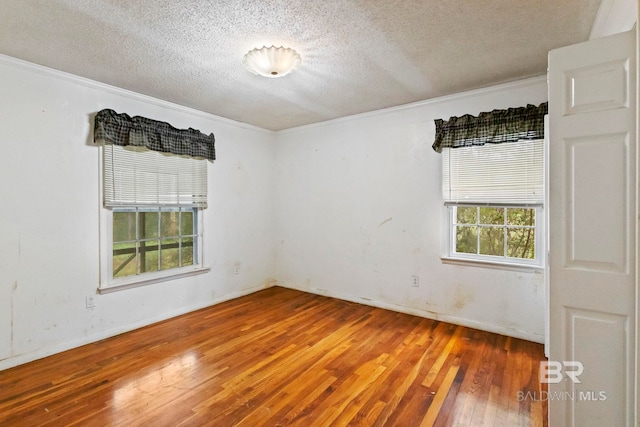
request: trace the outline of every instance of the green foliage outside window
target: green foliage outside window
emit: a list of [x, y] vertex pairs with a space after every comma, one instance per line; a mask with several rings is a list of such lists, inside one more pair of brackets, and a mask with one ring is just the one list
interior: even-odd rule
[[138, 209], [133, 209], [114, 209], [113, 216], [113, 274], [114, 278], [187, 266], [194, 264], [194, 246], [196, 242], [195, 209], [172, 208]]
[[494, 256], [535, 260], [535, 208], [459, 206], [455, 208], [455, 233], [456, 237], [455, 252], [460, 253]]

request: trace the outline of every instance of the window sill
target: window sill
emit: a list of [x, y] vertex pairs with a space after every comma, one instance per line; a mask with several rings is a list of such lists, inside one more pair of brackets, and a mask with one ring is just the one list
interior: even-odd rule
[[481, 260], [465, 258], [458, 258], [446, 256], [442, 256], [441, 260], [443, 264], [447, 264], [468, 266], [486, 268], [498, 269], [516, 271], [535, 273], [544, 273], [545, 267], [538, 265], [499, 262], [486, 260]]
[[104, 286], [100, 286], [97, 290], [99, 294], [105, 294], [152, 284], [203, 274], [212, 270], [207, 267], [198, 267], [191, 269], [178, 271], [172, 274], [166, 274], [149, 277], [142, 277], [136, 276], [122, 281], [118, 281]]

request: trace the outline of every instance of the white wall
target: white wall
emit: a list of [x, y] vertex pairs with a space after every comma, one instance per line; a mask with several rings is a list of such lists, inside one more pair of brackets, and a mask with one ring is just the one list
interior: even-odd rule
[[[273, 285], [276, 279], [282, 285], [541, 341], [544, 335], [543, 274], [538, 273], [441, 264], [445, 214], [440, 195], [440, 156], [432, 151], [433, 119], [546, 101], [546, 79], [540, 78], [275, 133], [8, 58], [0, 56], [0, 365], [0, 370]], [[210, 273], [97, 296], [99, 275], [99, 216], [100, 208], [98, 150], [91, 142], [92, 115], [104, 108], [169, 122], [179, 128], [191, 127], [216, 135], [218, 160], [209, 165], [209, 207], [205, 212], [205, 264], [212, 268]], [[86, 309], [85, 297], [94, 296], [96, 308]], [[420, 288], [410, 286], [411, 275], [420, 275]], [[241, 264], [240, 275], [233, 275], [233, 265]]]
[[[0, 370], [12, 366], [250, 292], [273, 284], [275, 259], [273, 227], [274, 175], [273, 171], [274, 133], [224, 119], [0, 56]], [[104, 108], [165, 121], [179, 128], [192, 127], [215, 135], [218, 160], [209, 164], [209, 207], [204, 214], [205, 239], [204, 244], [205, 265], [211, 267], [210, 273], [103, 295], [96, 295], [99, 277], [99, 212], [100, 206], [98, 157], [99, 149], [90, 142], [92, 116]], [[94, 295], [96, 308], [85, 308], [85, 297]], [[240, 275], [232, 274], [235, 263], [241, 264]]]
[[[276, 201], [277, 277], [280, 285], [439, 319], [542, 342], [544, 338], [544, 280], [542, 272], [502, 270], [492, 268], [443, 264], [440, 257], [443, 253], [446, 214], [441, 195], [441, 157], [430, 148], [434, 138], [434, 119], [524, 105], [544, 102], [547, 98], [546, 78], [540, 77], [510, 84], [279, 132], [276, 147]], [[412, 275], [420, 276], [420, 287], [411, 286]]]

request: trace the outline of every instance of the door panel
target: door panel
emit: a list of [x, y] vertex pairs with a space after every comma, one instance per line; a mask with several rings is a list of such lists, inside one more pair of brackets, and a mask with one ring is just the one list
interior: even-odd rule
[[[623, 315], [613, 315], [609, 313], [567, 307], [565, 313], [568, 333], [566, 350], [570, 360], [580, 361], [584, 367], [584, 371], [579, 377], [581, 382], [572, 390], [574, 402], [573, 426], [593, 426], [598, 425], [623, 426], [628, 425], [625, 420], [625, 389], [627, 388], [626, 365], [627, 344], [629, 340], [626, 330], [628, 328], [629, 316]], [[611, 349], [616, 349], [618, 361], [602, 363], [611, 359]], [[555, 425], [564, 426], [563, 422]]]
[[[565, 139], [566, 148], [568, 197], [572, 202], [569, 212], [568, 222], [571, 226], [568, 231], [568, 241], [565, 268], [576, 268], [597, 271], [609, 271], [626, 272], [626, 256], [628, 243], [627, 226], [629, 221], [626, 197], [627, 191], [626, 177], [630, 172], [625, 166], [628, 153], [625, 134], [614, 134]], [[623, 166], [601, 173], [593, 173], [602, 169], [602, 165], [619, 165]], [[593, 202], [597, 196], [598, 203]]]
[[634, 418], [636, 257], [636, 171], [635, 30], [552, 51], [549, 55], [549, 297], [550, 314], [549, 360], [579, 362], [584, 369], [575, 382], [568, 371], [561, 382], [549, 385], [550, 427], [574, 426], [581, 427], [609, 425], [632, 426]]
[[565, 86], [568, 92], [566, 99], [568, 104], [565, 111], [568, 114], [577, 114], [589, 112], [604, 111], [616, 108], [628, 108], [631, 101], [625, 84], [628, 80], [629, 65], [626, 59], [603, 64], [570, 70], [565, 73], [566, 82]]

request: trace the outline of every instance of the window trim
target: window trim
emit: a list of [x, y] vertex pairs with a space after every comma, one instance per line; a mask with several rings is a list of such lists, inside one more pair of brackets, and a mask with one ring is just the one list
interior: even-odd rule
[[[545, 213], [543, 204], [494, 203], [453, 203], [445, 202], [446, 218], [446, 235], [441, 262], [449, 264], [468, 265], [521, 270], [544, 270], [545, 266], [546, 243], [545, 238]], [[454, 224], [454, 211], [456, 206], [469, 207], [497, 207], [506, 208], [510, 207], [535, 208], [536, 212], [535, 239], [536, 244], [535, 259], [529, 260], [518, 258], [509, 258], [505, 256], [498, 256], [475, 254], [460, 253], [455, 251], [456, 233], [456, 227]]]
[[442, 263], [445, 264], [467, 266], [506, 270], [526, 272], [542, 272], [546, 269], [543, 266], [526, 264], [497, 262], [474, 259], [463, 259], [444, 255], [440, 257]]

